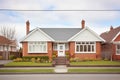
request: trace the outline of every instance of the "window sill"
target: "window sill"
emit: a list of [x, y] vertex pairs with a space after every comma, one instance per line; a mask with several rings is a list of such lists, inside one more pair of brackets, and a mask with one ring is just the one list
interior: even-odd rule
[[77, 54], [96, 54], [96, 52], [74, 52]]
[[33, 53], [34, 54], [47, 54], [49, 52], [27, 52], [31, 54]]

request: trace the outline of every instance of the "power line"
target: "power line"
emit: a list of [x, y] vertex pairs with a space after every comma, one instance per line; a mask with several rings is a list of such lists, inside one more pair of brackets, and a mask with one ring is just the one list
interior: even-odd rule
[[72, 11], [120, 11], [119, 9], [109, 10], [101, 10], [103, 9], [99, 10], [93, 10], [95, 9], [91, 10], [36, 10], [24, 9], [0, 9], [0, 11], [67, 11], [65, 12], [69, 11], [67, 12]]

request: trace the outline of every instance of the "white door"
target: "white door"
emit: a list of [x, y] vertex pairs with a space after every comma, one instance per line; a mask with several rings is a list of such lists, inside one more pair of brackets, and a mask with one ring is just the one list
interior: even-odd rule
[[65, 56], [65, 44], [58, 44], [58, 56]]

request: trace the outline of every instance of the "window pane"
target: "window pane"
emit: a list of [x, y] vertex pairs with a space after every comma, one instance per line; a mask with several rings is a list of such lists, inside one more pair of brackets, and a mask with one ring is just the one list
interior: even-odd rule
[[88, 51], [87, 50], [87, 46], [85, 44], [84, 46], [84, 52]]
[[83, 45], [80, 45], [80, 52], [83, 52]]
[[57, 50], [57, 43], [54, 43], [53, 45], [53, 49], [56, 50]]
[[92, 46], [88, 45], [88, 52], [91, 52], [91, 47]]
[[79, 46], [77, 44], [76, 51], [79, 52]]
[[92, 44], [92, 52], [94, 52], [94, 46]]

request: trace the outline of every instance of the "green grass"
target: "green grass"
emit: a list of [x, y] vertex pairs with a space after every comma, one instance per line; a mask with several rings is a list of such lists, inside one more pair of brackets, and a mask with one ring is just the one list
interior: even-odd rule
[[3, 65], [6, 66], [51, 66], [53, 64], [51, 63], [41, 63], [29, 62], [10, 62], [10, 63]]
[[1, 68], [0, 73], [53, 73], [55, 71], [52, 69], [9, 69], [11, 70], [7, 69], [2, 69]]
[[95, 73], [120, 73], [120, 69], [68, 69], [68, 72], [71, 73], [92, 73], [90, 72]]
[[80, 62], [71, 62], [70, 65], [120, 65], [120, 61], [82, 61]]

